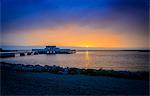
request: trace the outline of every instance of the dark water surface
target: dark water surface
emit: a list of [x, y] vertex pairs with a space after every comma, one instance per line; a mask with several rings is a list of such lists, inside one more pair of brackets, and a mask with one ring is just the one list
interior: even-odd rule
[[138, 71], [148, 71], [149, 67], [149, 53], [147, 52], [129, 51], [84, 51], [82, 52], [78, 52], [74, 54], [65, 54], [47, 55], [44, 54], [40, 55], [36, 55], [20, 57], [20, 56], [13, 58], [4, 58], [0, 60], [2, 61], [8, 62], [10, 63], [23, 64], [27, 64], [38, 65], [36, 64], [43, 65], [56, 65], [64, 67], [69, 67], [86, 68], [98, 69], [101, 68], [106, 69], [121, 70]]

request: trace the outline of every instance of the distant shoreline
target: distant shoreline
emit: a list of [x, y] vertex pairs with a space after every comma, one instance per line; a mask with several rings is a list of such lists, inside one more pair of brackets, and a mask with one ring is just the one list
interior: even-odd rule
[[77, 52], [80, 51], [132, 51], [145, 52], [150, 52], [150, 50], [77, 50]]
[[97, 69], [99, 70], [95, 69], [87, 69], [71, 68], [67, 67], [65, 68], [58, 66], [54, 65], [52, 66], [44, 65], [46, 66], [36, 65], [32, 65], [16, 64], [8, 63], [4, 62], [0, 62], [1, 70], [1, 71], [5, 70], [5, 71], [9, 70], [7, 71], [11, 71], [28, 72], [46, 72], [56, 74], [64, 74], [68, 75], [67, 74], [75, 75], [79, 74], [77, 75], [82, 75], [99, 76], [105, 76], [119, 78], [133, 79], [136, 80], [147, 80], [145, 81], [149, 80], [149, 72], [145, 71], [139, 71], [135, 72], [127, 71], [117, 71], [113, 70]]

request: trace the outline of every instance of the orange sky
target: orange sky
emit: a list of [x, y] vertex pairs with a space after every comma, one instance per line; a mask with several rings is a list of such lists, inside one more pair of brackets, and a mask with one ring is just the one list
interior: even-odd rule
[[2, 6], [1, 23], [2, 27], [0, 31], [1, 39], [1, 45], [31, 46], [38, 45], [36, 46], [55, 45], [60, 47], [62, 46], [67, 47], [84, 47], [88, 46], [93, 48], [93, 47], [105, 49], [110, 48], [122, 48], [120, 49], [126, 48], [141, 49], [150, 48], [149, 35], [148, 29], [149, 29], [148, 23], [149, 15], [149, 4], [148, 0], [131, 0], [115, 0], [35, 0], [35, 2], [30, 2], [33, 0], [2, 0], [2, 5], [8, 5], [6, 6]]
[[[87, 45], [90, 47], [95, 47], [112, 48], [127, 48], [146, 47], [148, 46], [148, 42], [142, 40], [141, 36], [137, 35], [132, 36], [132, 32], [131, 34], [126, 34], [123, 32], [124, 34], [118, 34], [118, 32], [114, 31], [111, 29], [101, 28], [83, 27], [76, 24], [67, 24], [56, 28], [52, 28], [28, 30], [24, 30], [21, 32], [9, 33], [5, 36], [3, 37], [6, 39], [12, 44], [17, 42], [18, 45], [50, 45], [65, 46], [82, 47], [86, 47]], [[137, 40], [139, 40], [138, 44], [137, 41]], [[129, 37], [131, 36], [132, 38]], [[146, 43], [143, 43], [144, 42]]]

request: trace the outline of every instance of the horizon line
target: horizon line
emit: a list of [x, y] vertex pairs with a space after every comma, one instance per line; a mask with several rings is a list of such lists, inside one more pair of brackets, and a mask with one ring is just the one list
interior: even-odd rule
[[[83, 50], [113, 50], [111, 49], [116, 50], [127, 50], [125, 49], [130, 50], [150, 50], [150, 46], [149, 48], [128, 48], [114, 47], [88, 47], [84, 46], [86, 47], [76, 46], [61, 46], [57, 45], [59, 46], [55, 45], [1, 45], [1, 49], [3, 47], [10, 46], [14, 47], [12, 46], [17, 47], [38, 47], [51, 46], [64, 47], [78, 48], [79, 49], [77, 50], [81, 50], [85, 49]], [[80, 49], [79, 48], [83, 48], [83, 49]]]

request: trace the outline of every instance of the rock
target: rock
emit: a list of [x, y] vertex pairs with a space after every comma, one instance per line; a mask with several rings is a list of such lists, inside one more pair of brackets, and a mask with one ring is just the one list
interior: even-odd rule
[[39, 65], [35, 65], [33, 69], [35, 71], [39, 71], [37, 72], [43, 71], [46, 69], [44, 67]]
[[14, 70], [18, 71], [22, 71], [22, 69], [24, 65], [22, 64], [14, 64], [12, 68]]
[[34, 67], [33, 65], [25, 65], [22, 69], [22, 70], [27, 71], [33, 71]]
[[64, 68], [62, 75], [63, 73], [64, 75], [69, 73], [69, 69], [68, 68]]
[[49, 73], [52, 69], [52, 66], [45, 65], [44, 67], [46, 72], [47, 70]]

